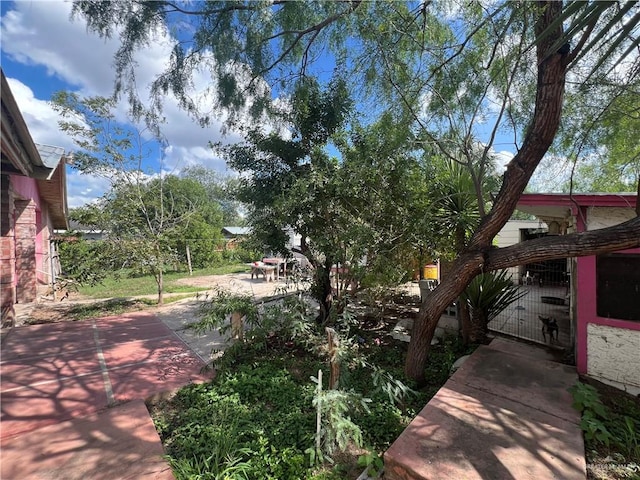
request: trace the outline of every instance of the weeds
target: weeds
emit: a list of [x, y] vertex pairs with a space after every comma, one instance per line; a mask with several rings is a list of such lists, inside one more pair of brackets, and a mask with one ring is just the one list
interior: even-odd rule
[[[590, 384], [579, 382], [569, 389], [574, 399], [573, 406], [582, 414], [581, 427], [584, 433], [586, 450], [592, 464], [590, 468], [590, 478], [612, 478], [621, 479], [632, 478], [636, 479], [640, 478], [640, 405], [632, 400], [625, 401], [628, 397], [622, 392], [618, 392], [602, 387], [603, 391], [607, 391], [610, 405], [605, 404], [599, 390]], [[603, 468], [605, 464], [607, 473], [604, 477], [593, 473]]]
[[[289, 297], [276, 304], [267, 305], [257, 304], [250, 297], [234, 297], [220, 290], [204, 306], [202, 320], [194, 327], [201, 330], [215, 328], [227, 336], [232, 335], [230, 315], [239, 311], [243, 317], [244, 334], [229, 347], [216, 365], [218, 376], [211, 384], [186, 387], [177, 394], [169, 408], [165, 408], [155, 419], [177, 478], [213, 478], [226, 468], [238, 468], [227, 478], [273, 479], [324, 479], [355, 478], [362, 463], [373, 472], [381, 469], [381, 453], [398, 435], [428, 399], [424, 393], [414, 391], [402, 381], [402, 357], [406, 352], [406, 345], [396, 341], [384, 332], [376, 332], [376, 339], [366, 338], [369, 333], [360, 330], [357, 319], [347, 311], [335, 319], [335, 332], [340, 335], [339, 350], [330, 354], [324, 329], [315, 323], [315, 313], [302, 297]], [[314, 378], [319, 370], [329, 371], [330, 358], [339, 362], [341, 371], [338, 389], [327, 389], [327, 382]], [[446, 357], [437, 368], [448, 371], [454, 354], [442, 354]], [[224, 443], [227, 433], [237, 443]], [[362, 445], [370, 445], [367, 453], [358, 460], [364, 450]], [[211, 470], [211, 462], [217, 462], [217, 470]], [[318, 410], [320, 414], [320, 429], [316, 423]], [[213, 457], [214, 448], [220, 452]]]

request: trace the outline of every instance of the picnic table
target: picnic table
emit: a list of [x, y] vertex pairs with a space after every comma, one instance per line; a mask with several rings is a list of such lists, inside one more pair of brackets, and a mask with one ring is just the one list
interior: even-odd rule
[[283, 274], [286, 273], [287, 263], [286, 259], [275, 257], [270, 258], [263, 258], [261, 263], [275, 267], [276, 280], [279, 280], [280, 276], [280, 272], [282, 269]]
[[253, 263], [246, 264], [251, 267], [251, 279], [255, 278], [253, 277], [259, 278], [259, 275], [262, 275], [265, 281], [274, 281], [274, 274], [278, 268], [276, 266], [270, 265], [263, 262], [253, 262]]

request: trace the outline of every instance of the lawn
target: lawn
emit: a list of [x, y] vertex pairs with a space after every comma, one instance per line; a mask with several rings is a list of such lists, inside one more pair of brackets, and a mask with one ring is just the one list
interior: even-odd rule
[[[158, 294], [155, 279], [151, 276], [134, 276], [128, 271], [124, 270], [116, 274], [110, 275], [99, 284], [92, 286], [87, 285], [79, 287], [78, 291], [80, 295], [96, 299], [116, 297], [126, 297]], [[179, 284], [177, 280], [190, 277], [187, 271], [169, 272], [163, 276], [164, 288], [164, 293], [192, 293], [205, 290], [205, 287], [198, 287]], [[234, 264], [217, 267], [213, 267], [205, 269], [193, 270], [193, 276], [221, 275], [244, 272], [249, 269], [243, 264]]]

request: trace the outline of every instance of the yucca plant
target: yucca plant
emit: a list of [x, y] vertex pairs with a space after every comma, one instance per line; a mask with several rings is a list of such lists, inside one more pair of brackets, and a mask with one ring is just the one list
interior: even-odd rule
[[461, 295], [461, 299], [468, 304], [471, 316], [471, 341], [477, 343], [486, 343], [487, 339], [488, 323], [495, 318], [512, 303], [526, 295], [527, 291], [520, 288], [512, 282], [507, 270], [484, 273], [475, 277]]

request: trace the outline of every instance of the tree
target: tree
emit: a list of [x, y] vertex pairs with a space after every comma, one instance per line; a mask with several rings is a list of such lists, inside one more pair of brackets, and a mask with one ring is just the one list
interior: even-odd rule
[[365, 286], [399, 283], [414, 273], [416, 257], [421, 265], [426, 256], [433, 256], [436, 225], [430, 213], [429, 205], [433, 202], [429, 186], [433, 181], [433, 171], [431, 159], [421, 156], [421, 147], [416, 142], [410, 126], [386, 113], [369, 125], [354, 125], [350, 133], [336, 143], [340, 156], [340, 199], [352, 222], [360, 226], [350, 232], [351, 242], [359, 246], [356, 253], [367, 261], [357, 280]]
[[79, 149], [74, 155], [73, 167], [82, 172], [101, 176], [111, 181], [111, 189], [95, 204], [76, 212], [79, 219], [108, 233], [106, 241], [111, 253], [110, 263], [128, 267], [139, 273], [152, 274], [157, 282], [158, 303], [163, 303], [163, 276], [168, 267], [177, 263], [189, 239], [195, 240], [196, 252], [213, 252], [219, 234], [221, 217], [217, 205], [210, 203], [202, 186], [193, 180], [159, 176], [145, 170], [145, 162], [154, 159], [153, 138], [143, 130], [126, 127], [117, 121], [113, 112], [115, 105], [114, 100], [100, 97], [82, 98], [69, 92], [59, 92], [53, 97], [52, 105], [64, 118], [59, 127], [71, 136]]
[[203, 186], [210, 201], [219, 205], [222, 212], [222, 223], [227, 226], [243, 226], [245, 221], [242, 216], [242, 206], [236, 198], [237, 191], [239, 186], [239, 179], [233, 176], [225, 176], [215, 171], [199, 165], [186, 167], [181, 173], [182, 177], [195, 180]]
[[321, 91], [317, 82], [310, 80], [301, 82], [292, 100], [291, 129], [284, 135], [273, 132], [266, 134], [258, 130], [249, 131], [246, 144], [219, 147], [231, 166], [243, 174], [238, 192], [238, 198], [249, 206], [249, 220], [253, 235], [277, 252], [287, 254], [287, 229], [292, 229], [301, 236], [301, 252], [314, 267], [313, 295], [320, 304], [320, 322], [328, 321], [333, 303], [330, 275], [333, 264], [345, 262], [346, 249], [340, 246], [348, 239], [343, 229], [347, 221], [340, 206], [335, 187], [338, 165], [324, 150], [329, 139], [343, 124], [350, 105], [343, 82], [336, 82], [325, 91]]
[[[405, 371], [410, 376], [421, 382], [430, 342], [441, 313], [477, 274], [529, 261], [592, 254], [640, 245], [640, 217], [610, 229], [531, 241], [515, 247], [492, 249], [491, 241], [512, 214], [520, 196], [544, 156], [554, 142], [560, 124], [569, 68], [577, 84], [599, 84], [592, 79], [608, 79], [624, 59], [632, 63], [625, 85], [639, 76], [638, 57], [628, 58], [638, 45], [639, 6], [635, 3], [571, 2], [564, 9], [561, 2], [467, 4], [451, 11], [436, 3], [360, 2], [242, 2], [208, 3], [185, 7], [168, 2], [103, 2], [74, 1], [74, 13], [87, 19], [89, 30], [108, 37], [121, 28], [122, 45], [116, 56], [119, 86], [130, 93], [135, 78], [131, 52], [143, 46], [158, 28], [179, 28], [178, 18], [188, 17], [192, 22], [184, 22], [196, 34], [176, 34], [176, 45], [169, 67], [154, 83], [152, 92], [157, 100], [169, 90], [177, 94], [187, 109], [197, 116], [197, 106], [189, 101], [186, 88], [193, 72], [206, 66], [211, 68], [221, 107], [237, 109], [250, 97], [255, 111], [266, 111], [272, 94], [264, 83], [283, 89], [289, 76], [314, 74], [310, 66], [324, 52], [332, 53], [329, 69], [347, 74], [355, 91], [363, 93], [362, 102], [375, 97], [374, 113], [389, 103], [402, 112], [398, 116], [413, 118], [424, 142], [437, 147], [444, 156], [459, 161], [452, 152], [463, 152], [468, 161], [473, 146], [480, 142], [484, 145], [483, 163], [489, 155], [500, 130], [510, 128], [517, 152], [504, 174], [502, 184], [489, 210], [485, 210], [479, 174], [475, 180], [481, 221], [452, 265], [452, 272], [423, 305], [413, 330]], [[481, 131], [488, 118], [494, 126]], [[185, 36], [193, 41], [185, 45]]]
[[[182, 264], [187, 264], [187, 249], [190, 253], [192, 265], [198, 268], [209, 266], [215, 261], [215, 253], [220, 242], [223, 214], [218, 203], [211, 200], [206, 189], [199, 181], [189, 178], [184, 178], [173, 175], [168, 175], [161, 177], [155, 177], [146, 184], [142, 190], [144, 201], [154, 218], [166, 217], [167, 222], [173, 221], [172, 227], [167, 229], [166, 236], [167, 247], [173, 252]], [[123, 218], [119, 221], [132, 221]]]

